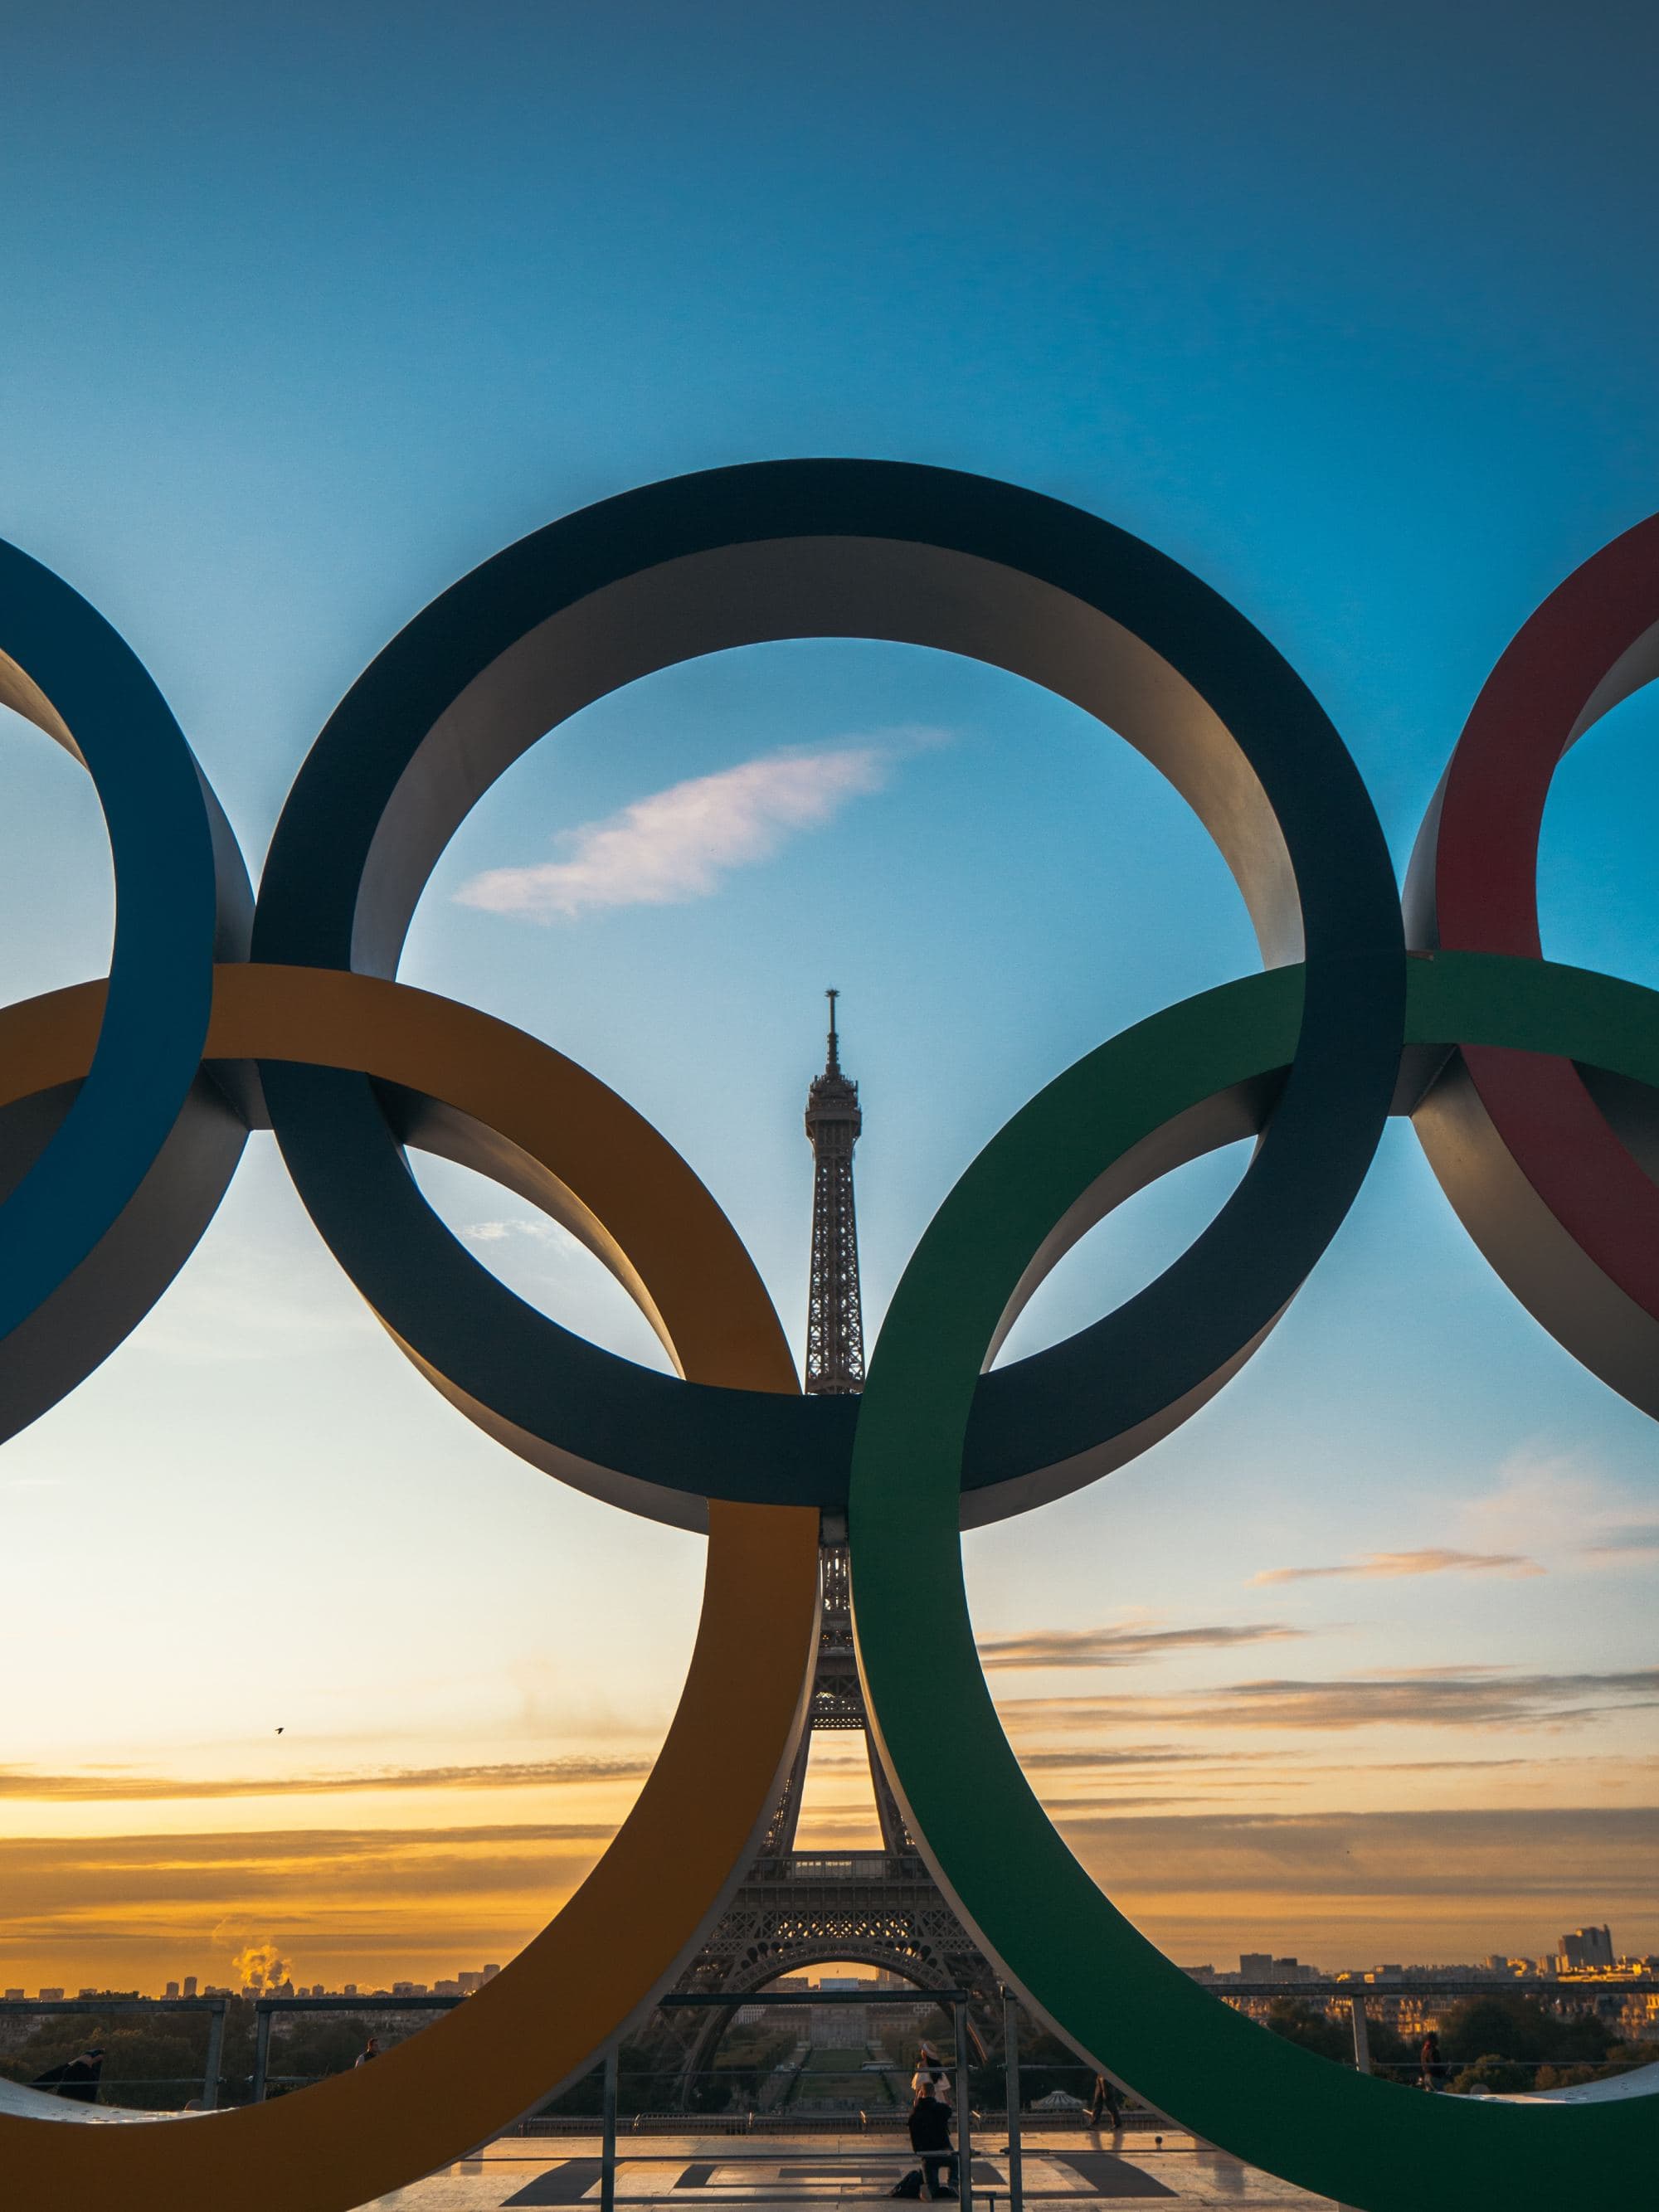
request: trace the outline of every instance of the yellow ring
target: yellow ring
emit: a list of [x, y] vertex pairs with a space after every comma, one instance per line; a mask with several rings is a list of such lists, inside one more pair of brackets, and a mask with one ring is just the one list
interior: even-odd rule
[[[701, 1621], [685, 1686], [659, 1758], [629, 1816], [583, 1885], [513, 1964], [465, 2004], [367, 2067], [272, 2103], [157, 2125], [72, 2127], [0, 2115], [0, 2163], [15, 2200], [37, 2212], [81, 2212], [103, 2200], [151, 2212], [344, 2212], [432, 2172], [495, 2132], [580, 2070], [653, 2000], [704, 1933], [747, 1861], [799, 1735], [816, 1618], [818, 1518], [811, 1510], [712, 1504]], [[210, 1060], [283, 1059], [357, 1071], [421, 1093], [500, 1133], [551, 1176], [637, 1295], [688, 1377], [752, 1389], [793, 1392], [799, 1386], [775, 1309], [735, 1233], [694, 1175], [660, 1135], [592, 1077], [547, 1046], [476, 1010], [385, 980], [341, 971], [253, 964], [217, 968], [207, 1053]], [[84, 1076], [98, 1030], [103, 985], [50, 994], [0, 1013], [0, 1107]]]

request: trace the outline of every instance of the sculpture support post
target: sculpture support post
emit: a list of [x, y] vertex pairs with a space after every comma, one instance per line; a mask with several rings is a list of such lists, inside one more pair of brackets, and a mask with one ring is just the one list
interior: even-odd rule
[[1372, 2071], [1369, 2047], [1368, 2024], [1364, 1996], [1355, 1995], [1350, 1998], [1352, 2017], [1355, 2068], [1360, 2073], [1368, 2075]]
[[1020, 2091], [1018, 2002], [1013, 1993], [1005, 1988], [1003, 2000], [1009, 2212], [1023, 2212], [1023, 2150], [1021, 2135], [1021, 2094]]
[[204, 2110], [211, 2111], [217, 2108], [220, 2077], [227, 2013], [227, 2002], [222, 1998], [215, 2002], [211, 2012], [205, 2057], [202, 2101]]
[[614, 2045], [606, 2052], [603, 2078], [601, 2175], [600, 2212], [615, 2212], [616, 2150], [618, 2074], [617, 2051]]
[[967, 2006], [960, 2000], [952, 2007], [956, 2049], [957, 2108], [958, 2114], [959, 2193], [963, 2212], [971, 2212], [972, 2197], [971, 2164], [972, 2155]]

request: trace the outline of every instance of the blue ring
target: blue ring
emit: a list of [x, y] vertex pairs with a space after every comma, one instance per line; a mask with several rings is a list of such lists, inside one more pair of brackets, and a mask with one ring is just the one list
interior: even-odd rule
[[[0, 1206], [0, 1434], [9, 1434], [45, 1409], [27, 1373], [38, 1356], [31, 1322], [94, 1260], [99, 1247], [140, 1191], [180, 1123], [198, 1078], [210, 1009], [214, 958], [245, 957], [252, 900], [246, 870], [225, 819], [161, 692], [135, 654], [103, 617], [57, 575], [15, 546], [0, 540], [0, 696], [80, 759], [90, 775], [105, 818], [115, 885], [115, 929], [106, 1006], [92, 1066], [58, 1125]], [[76, 1282], [80, 1316], [103, 1299], [95, 1275]]]

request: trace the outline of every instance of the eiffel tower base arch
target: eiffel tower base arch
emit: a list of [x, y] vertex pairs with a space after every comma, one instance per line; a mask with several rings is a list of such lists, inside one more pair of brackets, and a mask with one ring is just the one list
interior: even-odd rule
[[[676, 1984], [677, 1993], [729, 1996], [731, 2004], [663, 2014], [661, 2020], [686, 2022], [678, 2099], [684, 2107], [739, 2007], [782, 1976], [827, 1963], [859, 1963], [909, 1981], [923, 1996], [930, 1990], [965, 1989], [974, 2031], [987, 2053], [1001, 2045], [1002, 2013], [997, 1973], [936, 1883], [905, 1821], [871, 1732], [853, 1648], [848, 1558], [845, 1543], [831, 1539], [822, 1549], [820, 1622], [813, 1681], [801, 1747], [781, 1788], [759, 1850], [719, 1921]], [[869, 1765], [882, 1847], [866, 1851], [800, 1851], [793, 1848], [812, 1736], [820, 1730], [862, 1734]]]

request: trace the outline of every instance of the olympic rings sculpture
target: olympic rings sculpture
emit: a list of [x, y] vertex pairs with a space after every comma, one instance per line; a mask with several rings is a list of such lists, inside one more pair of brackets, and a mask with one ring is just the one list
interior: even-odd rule
[[[608, 501], [512, 545], [441, 595], [373, 661], [320, 734], [283, 808], [256, 908], [227, 823], [155, 684], [102, 617], [27, 556], [0, 544], [0, 696], [84, 762], [103, 803], [116, 869], [117, 927], [110, 977], [0, 1011], [0, 1438], [40, 1416], [122, 1341], [185, 1261], [227, 1188], [250, 1128], [270, 1126], [318, 1229], [398, 1344], [453, 1403], [534, 1465], [636, 1511], [709, 1532], [703, 1612], [684, 1694], [656, 1770], [609, 1850], [562, 1912], [490, 1987], [368, 2069], [185, 2126], [60, 2126], [0, 2117], [0, 2162], [32, 2208], [73, 2212], [112, 2191], [136, 2211], [343, 2212], [453, 2159], [579, 2073], [656, 2001], [740, 1878], [802, 1728], [816, 1620], [819, 1511], [847, 1510], [859, 1659], [888, 1767], [935, 1873], [1012, 1986], [1098, 2064], [1182, 2124], [1281, 2177], [1370, 2212], [1553, 2205], [1585, 2172], [1630, 2186], [1659, 2151], [1659, 2098], [1556, 2110], [1416, 2097], [1264, 2035], [1165, 1961], [1073, 1859], [1021, 1775], [980, 1671], [962, 1578], [958, 1532], [1080, 1487], [1170, 1432], [1249, 1359], [1342, 1223], [1390, 1112], [1411, 1114], [1443, 1188], [1494, 1267], [1547, 1328], [1616, 1390], [1659, 1416], [1659, 994], [1543, 959], [1532, 889], [1539, 823], [1556, 760], [1601, 713], [1659, 671], [1659, 517], [1595, 555], [1526, 623], [1480, 696], [1418, 842], [1402, 915], [1379, 822], [1342, 741], [1285, 659], [1225, 600], [1152, 548], [1088, 514], [1006, 483], [895, 463], [763, 463], [676, 480]], [[546, 730], [614, 688], [695, 654], [805, 635], [878, 637], [941, 647], [1017, 672], [1089, 709], [1156, 763], [1208, 827], [1247, 900], [1267, 966], [1115, 1036], [1040, 1091], [969, 1167], [921, 1240], [879, 1335], [861, 1399], [804, 1398], [774, 1309], [732, 1228], [667, 1143], [592, 1075], [504, 1024], [394, 981], [406, 927], [435, 859], [482, 791]], [[568, 1225], [626, 1285], [672, 1357], [672, 1378], [604, 1353], [513, 1297], [429, 1210], [405, 1164], [411, 1144], [489, 1172]], [[986, 1372], [1022, 1302], [1085, 1230], [1168, 1169], [1243, 1135], [1257, 1142], [1234, 1197], [1161, 1279], [1065, 1345]], [[927, 1719], [943, 1681], [957, 1717], [947, 1765]]]

